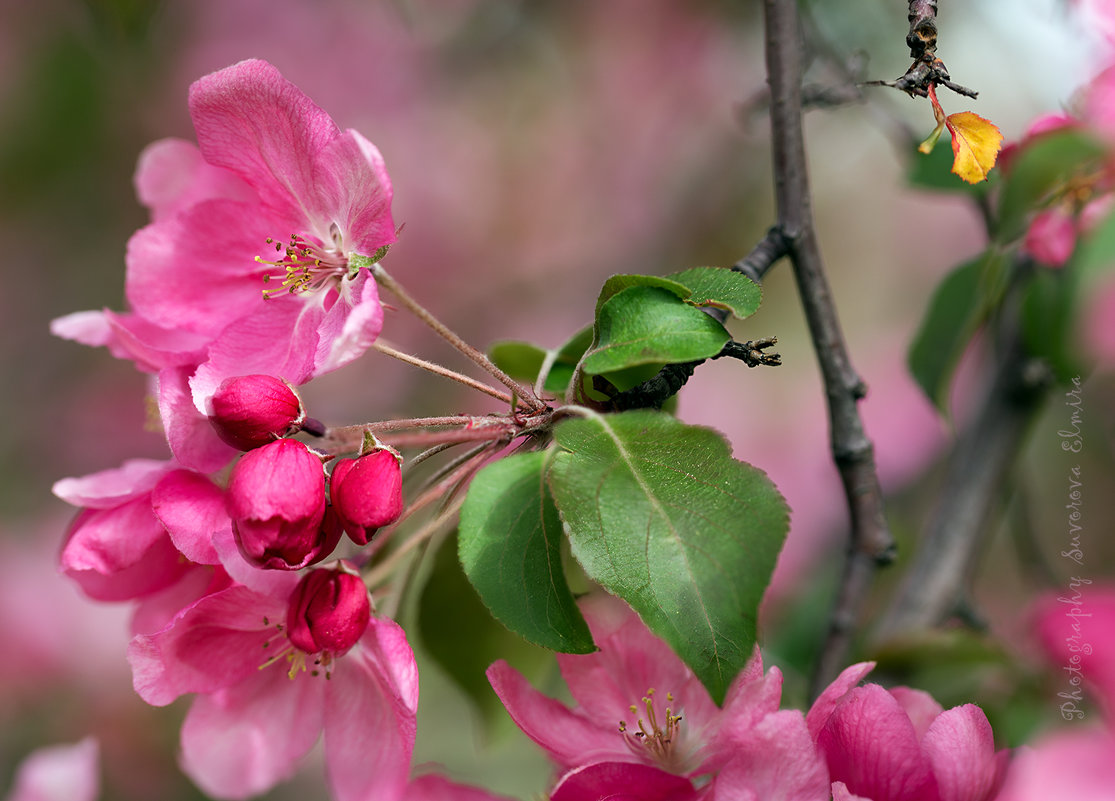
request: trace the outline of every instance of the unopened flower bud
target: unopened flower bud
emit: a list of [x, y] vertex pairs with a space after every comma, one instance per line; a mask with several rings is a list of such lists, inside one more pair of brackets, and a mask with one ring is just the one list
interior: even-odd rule
[[336, 524], [331, 532], [326, 522], [325, 476], [321, 459], [300, 441], [280, 439], [244, 454], [233, 468], [227, 489], [226, 504], [238, 547], [247, 560], [258, 567], [291, 570], [300, 569], [327, 556], [336, 544]]
[[208, 419], [220, 438], [229, 445], [243, 451], [251, 450], [298, 431], [306, 417], [300, 398], [288, 383], [277, 377], [259, 374], [229, 378], [223, 381], [212, 398], [212, 413]]
[[370, 620], [370, 601], [367, 589], [361, 577], [350, 570], [344, 562], [336, 569], [316, 569], [304, 576], [292, 594], [287, 614], [287, 635], [293, 645], [310, 655], [325, 651], [338, 656], [348, 651], [364, 633]]
[[403, 509], [401, 466], [395, 453], [388, 449], [381, 449], [353, 459], [340, 460], [335, 466], [330, 479], [330, 491], [332, 502], [348, 535], [357, 544], [364, 545], [373, 537], [377, 529], [397, 521]]

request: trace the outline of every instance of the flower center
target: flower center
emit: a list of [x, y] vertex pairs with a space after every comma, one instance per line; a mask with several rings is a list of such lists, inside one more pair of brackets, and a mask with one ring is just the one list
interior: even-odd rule
[[267, 655], [257, 669], [262, 670], [284, 659], [289, 665], [287, 673], [291, 681], [301, 672], [306, 672], [313, 678], [323, 674], [327, 680], [331, 678], [331, 666], [334, 660], [333, 655], [327, 651], [316, 654], [309, 654], [295, 646], [287, 636], [282, 623], [272, 624], [266, 616], [263, 621], [266, 626], [274, 629], [274, 634], [263, 643], [262, 647]]
[[262, 279], [269, 284], [273, 279], [281, 279], [281, 285], [277, 288], [263, 290], [263, 297], [270, 298], [285, 292], [293, 295], [314, 293], [331, 284], [338, 283], [349, 273], [348, 258], [339, 250], [326, 248], [297, 234], [292, 234], [287, 245], [282, 245], [269, 236], [265, 242], [274, 246], [277, 253], [282, 254], [274, 261], [257, 256], [255, 260], [261, 264], [281, 270], [280, 274], [266, 274]]
[[[642, 699], [646, 716], [645, 722], [636, 704], [630, 707], [631, 714], [638, 716], [636, 720], [637, 730], [629, 730], [626, 721], [620, 721], [619, 729], [629, 749], [637, 756], [648, 756], [661, 765], [668, 766], [677, 760], [675, 743], [680, 732], [680, 723], [683, 717], [674, 714], [670, 706], [664, 707], [664, 713], [661, 723], [656, 708], [655, 690], [651, 687]], [[666, 704], [673, 704], [675, 700], [671, 693], [666, 693]]]

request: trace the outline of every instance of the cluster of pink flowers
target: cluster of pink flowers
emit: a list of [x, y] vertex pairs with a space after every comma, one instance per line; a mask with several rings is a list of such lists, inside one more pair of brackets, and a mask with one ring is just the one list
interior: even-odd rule
[[590, 655], [558, 655], [562, 673], [577, 706], [572, 709], [535, 691], [519, 673], [501, 661], [489, 668], [489, 680], [517, 724], [548, 753], [560, 775], [550, 794], [551, 801], [598, 801], [617, 797], [633, 801], [769, 801], [990, 801], [996, 797], [1007, 767], [1007, 752], [995, 750], [991, 728], [982, 710], [971, 704], [945, 710], [923, 691], [859, 684], [874, 666], [866, 662], [849, 667], [820, 695], [807, 713], [781, 708], [782, 675], [776, 666], [765, 671], [759, 652], [733, 682], [722, 707], [716, 706], [691, 671], [623, 605], [602, 596], [581, 605], [600, 651]]
[[363, 354], [380, 333], [384, 315], [370, 270], [394, 239], [390, 183], [378, 150], [357, 132], [339, 130], [331, 118], [264, 61], [247, 61], [200, 79], [188, 98], [199, 145], [169, 139], [153, 144], [141, 156], [136, 183], [153, 221], [132, 237], [127, 252], [127, 312], [83, 312], [55, 321], [55, 334], [103, 347], [149, 374], [172, 457], [164, 461], [136, 458], [115, 469], [57, 482], [55, 494], [79, 508], [61, 553], [61, 568], [94, 600], [135, 602], [130, 660], [138, 695], [156, 706], [196, 693], [182, 730], [182, 766], [201, 788], [217, 798], [241, 798], [264, 791], [288, 776], [323, 733], [329, 782], [339, 800], [420, 798], [454, 787], [435, 777], [410, 781], [418, 689], [414, 655], [400, 626], [375, 614], [364, 579], [346, 560], [323, 566], [347, 533], [352, 551], [403, 514], [400, 459], [390, 448], [366, 447], [356, 458], [339, 459], [312, 449], [292, 435], [313, 427], [294, 388]]

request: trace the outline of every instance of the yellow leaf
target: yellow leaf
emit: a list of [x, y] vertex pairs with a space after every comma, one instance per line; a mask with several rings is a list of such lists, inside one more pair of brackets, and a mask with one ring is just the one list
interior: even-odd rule
[[974, 184], [984, 180], [995, 164], [1003, 139], [1001, 132], [993, 123], [971, 112], [960, 112], [947, 116], [946, 123], [952, 137], [952, 146], [954, 154], [954, 163], [952, 171], [967, 182]]

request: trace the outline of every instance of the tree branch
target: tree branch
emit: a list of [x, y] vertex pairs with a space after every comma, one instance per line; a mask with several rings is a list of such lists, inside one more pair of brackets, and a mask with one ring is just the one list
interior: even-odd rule
[[965, 589], [982, 546], [992, 529], [992, 518], [999, 505], [1025, 435], [1053, 384], [1047, 367], [1027, 355], [1019, 331], [1020, 288], [1016, 280], [1013, 296], [1009, 297], [999, 318], [999, 330], [1004, 343], [999, 354], [997, 371], [975, 417], [954, 444], [937, 507], [895, 599], [879, 626], [878, 637], [883, 641], [911, 631], [932, 628], [952, 616], [966, 597]]
[[865, 385], [851, 365], [825, 274], [813, 222], [802, 127], [802, 46], [796, 0], [764, 0], [767, 71], [771, 90], [771, 120], [775, 191], [780, 232], [789, 240], [794, 273], [822, 373], [828, 405], [833, 458], [840, 473], [849, 510], [851, 526], [848, 555], [840, 592], [831, 618], [828, 636], [813, 678], [813, 693], [835, 676], [846, 658], [852, 629], [859, 615], [876, 566], [893, 559], [894, 545], [883, 511], [882, 495], [876, 471], [872, 444], [865, 433], [856, 403], [865, 395]]

